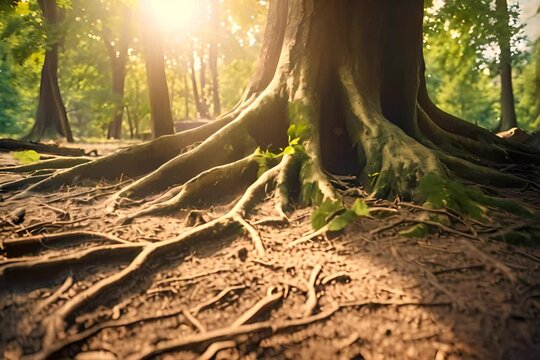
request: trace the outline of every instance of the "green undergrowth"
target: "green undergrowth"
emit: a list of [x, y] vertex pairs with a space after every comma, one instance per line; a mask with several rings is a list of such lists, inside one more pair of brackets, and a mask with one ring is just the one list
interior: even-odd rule
[[328, 231], [340, 231], [360, 217], [369, 215], [370, 211], [366, 203], [360, 199], [356, 199], [352, 206], [348, 209], [341, 200], [333, 201], [327, 199], [322, 202], [319, 207], [313, 211], [311, 219], [311, 225], [316, 230], [328, 225]]
[[25, 150], [21, 151], [15, 151], [11, 153], [14, 159], [15, 159], [20, 163], [24, 165], [34, 163], [39, 161], [41, 157], [41, 155], [34, 150]]
[[538, 214], [538, 213], [515, 201], [488, 196], [476, 187], [467, 186], [457, 181], [430, 173], [424, 176], [420, 181], [416, 190], [420, 199], [426, 205], [436, 209], [447, 208], [466, 217], [471, 217], [477, 220], [484, 220], [487, 216], [488, 208], [491, 207], [533, 220]]
[[[538, 230], [532, 229], [540, 223], [540, 214], [516, 201], [509, 200], [486, 195], [476, 187], [467, 186], [457, 181], [430, 173], [421, 179], [416, 190], [418, 199], [422, 202], [425, 207], [436, 209], [448, 209], [465, 218], [469, 217], [481, 221], [489, 221], [489, 209], [492, 208], [512, 214], [531, 221], [531, 228], [524, 227], [521, 231], [510, 231], [498, 237], [499, 240], [511, 242], [532, 242], [539, 234]], [[436, 229], [432, 226], [421, 224], [417, 224], [400, 232], [400, 235], [408, 237], [424, 237]], [[426, 220], [437, 222], [447, 226], [451, 225], [450, 219], [445, 214], [424, 214]]]

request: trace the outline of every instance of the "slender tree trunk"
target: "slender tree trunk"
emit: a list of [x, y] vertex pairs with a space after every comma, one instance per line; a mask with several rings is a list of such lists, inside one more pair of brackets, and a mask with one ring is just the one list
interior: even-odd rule
[[199, 97], [201, 105], [201, 115], [200, 113], [201, 118], [210, 118], [206, 94], [207, 96], [207, 88], [206, 75], [207, 71], [206, 66], [207, 68], [207, 63], [205, 55], [205, 47], [206, 46], [202, 45], [199, 53], [200, 63], [199, 77], [200, 81], [200, 90]]
[[217, 39], [219, 32], [219, 5], [218, 0], [211, 0], [211, 26], [212, 30], [209, 43], [209, 64], [212, 81], [213, 110], [214, 117], [217, 117], [221, 112], [219, 89], [218, 70], [217, 66], [218, 58], [218, 43]]
[[194, 55], [193, 51], [189, 60], [190, 72], [194, 99], [196, 107], [198, 118], [207, 118], [208, 116], [207, 110], [202, 101], [199, 93], [197, 84], [195, 67], [194, 64]]
[[174, 119], [178, 119], [177, 118], [175, 111], [174, 100], [176, 95], [175, 93], [176, 79], [174, 75], [174, 73], [170, 80], [170, 87], [169, 96], [171, 104], [171, 112], [174, 122]]
[[112, 67], [112, 87], [113, 93], [115, 97], [115, 109], [113, 115], [113, 120], [109, 123], [107, 137], [108, 138], [120, 139], [121, 137], [123, 110], [124, 85], [125, 81], [125, 67], [122, 67], [115, 63]]
[[[58, 51], [59, 43], [54, 43], [46, 50], [44, 62], [41, 75], [39, 99], [36, 115], [36, 120], [30, 133], [26, 138], [33, 139], [38, 139], [50, 137], [55, 137], [59, 135], [66, 138], [68, 142], [73, 142], [73, 136], [69, 125], [66, 110], [60, 92], [58, 82]], [[39, 4], [47, 24], [53, 26], [60, 22], [60, 13], [55, 0], [40, 0]]]
[[135, 110], [133, 114], [133, 118], [135, 131], [135, 136], [140, 139], [139, 128], [139, 115], [140, 101], [139, 86], [139, 82], [137, 77], [135, 77], [135, 98], [134, 96], [135, 107], [134, 105]]
[[142, 36], [147, 77], [151, 116], [152, 122], [152, 133], [155, 138], [160, 136], [174, 133], [174, 125], [172, 117], [169, 95], [165, 71], [165, 66], [163, 52], [163, 38], [161, 32], [158, 30], [151, 31], [147, 29], [142, 32]]
[[499, 131], [505, 131], [517, 126], [512, 80], [511, 53], [511, 47], [510, 43], [511, 37], [509, 25], [509, 18], [507, 0], [496, 0], [496, 8], [499, 24], [498, 44], [500, 51], [499, 69], [501, 84], [501, 122], [499, 127]]
[[189, 119], [189, 93], [188, 88], [187, 69], [183, 76], [184, 84], [184, 91], [183, 96], [184, 94], [185, 110], [185, 119]]
[[540, 38], [536, 40], [535, 49], [536, 60], [535, 85], [536, 102], [535, 103], [536, 107], [534, 115], [532, 120], [536, 125], [536, 131], [540, 131]]
[[109, 125], [107, 137], [110, 138], [121, 139], [123, 111], [124, 111], [124, 92], [126, 71], [127, 53], [130, 40], [131, 11], [128, 6], [124, 6], [122, 27], [118, 47], [115, 47], [112, 43], [112, 39], [109, 29], [104, 29], [102, 36], [108, 53], [111, 66], [112, 76], [112, 90], [115, 97], [115, 108], [112, 121]]
[[129, 128], [130, 134], [130, 139], [133, 139], [134, 135], [134, 128], [130, 110], [128, 105], [126, 103], [125, 108], [128, 121]]

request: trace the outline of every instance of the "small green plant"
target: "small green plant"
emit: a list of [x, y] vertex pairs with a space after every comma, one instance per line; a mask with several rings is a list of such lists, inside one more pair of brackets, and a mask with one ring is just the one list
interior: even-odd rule
[[269, 169], [269, 163], [286, 155], [286, 154], [291, 155], [298, 153], [304, 153], [305, 149], [302, 143], [310, 135], [310, 129], [309, 125], [297, 125], [293, 124], [288, 129], [288, 146], [284, 148], [280, 148], [280, 153], [274, 153], [268, 150], [268, 149], [264, 151], [259, 148], [256, 149], [254, 154], [259, 164], [258, 176], [260, 176]]
[[312, 227], [317, 230], [328, 224], [328, 231], [338, 231], [343, 229], [355, 220], [360, 217], [369, 215], [369, 209], [366, 203], [357, 198], [351, 208], [347, 209], [340, 200], [332, 201], [327, 199], [323, 201], [319, 207], [313, 212], [311, 220]]
[[33, 150], [26, 150], [24, 151], [16, 151], [12, 153], [12, 156], [18, 161], [22, 164], [29, 164], [34, 163], [40, 160], [40, 154]]

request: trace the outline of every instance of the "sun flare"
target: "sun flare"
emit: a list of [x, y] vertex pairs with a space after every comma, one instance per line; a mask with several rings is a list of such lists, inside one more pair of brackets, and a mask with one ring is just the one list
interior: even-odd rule
[[140, 0], [141, 12], [146, 21], [151, 25], [159, 25], [163, 31], [172, 33], [180, 31], [188, 31], [193, 29], [197, 23], [197, 16], [199, 8], [202, 6], [203, 2], [194, 0]]

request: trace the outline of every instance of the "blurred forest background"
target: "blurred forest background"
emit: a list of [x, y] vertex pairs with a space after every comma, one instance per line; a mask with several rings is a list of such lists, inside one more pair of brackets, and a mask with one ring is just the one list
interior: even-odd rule
[[[22, 137], [30, 133], [36, 117], [41, 75], [46, 50], [58, 43], [58, 78], [61, 94], [73, 135], [78, 140], [91, 141], [108, 137], [141, 138], [150, 134], [151, 122], [145, 62], [140, 36], [154, 36], [157, 27], [164, 40], [163, 53], [172, 115], [176, 123], [188, 119], [210, 119], [232, 108], [239, 99], [258, 59], [268, 5], [266, 0], [163, 0], [138, 2], [134, 0], [56, 0], [60, 20], [53, 24], [44, 20], [38, 0], [0, 0], [0, 137]], [[427, 81], [432, 98], [444, 110], [494, 131], [498, 130], [501, 116], [501, 58], [501, 39], [509, 38], [514, 101], [518, 126], [528, 131], [540, 131], [540, 83], [539, 0], [433, 0], [426, 3], [424, 54], [427, 66]], [[121, 131], [110, 132], [115, 115], [121, 118]], [[497, 7], [505, 3], [507, 20], [501, 18]], [[125, 79], [123, 91], [118, 91], [118, 77]]]

